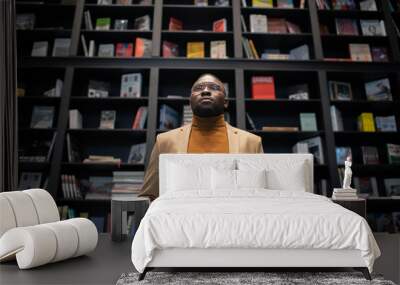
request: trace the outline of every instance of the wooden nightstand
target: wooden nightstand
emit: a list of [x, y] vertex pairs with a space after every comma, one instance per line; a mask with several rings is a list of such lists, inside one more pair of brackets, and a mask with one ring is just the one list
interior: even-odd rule
[[360, 215], [361, 216], [366, 219], [366, 199], [360, 198], [353, 200], [336, 200], [332, 199], [333, 202], [338, 204]]

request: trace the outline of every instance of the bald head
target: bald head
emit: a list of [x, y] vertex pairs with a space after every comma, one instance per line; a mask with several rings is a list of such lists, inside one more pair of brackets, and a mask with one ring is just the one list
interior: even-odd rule
[[228, 101], [225, 97], [226, 95], [224, 85], [215, 75], [211, 74], [202, 74], [196, 81], [193, 85], [191, 93], [190, 102], [193, 113], [197, 116], [202, 117], [208, 117], [217, 116], [223, 114], [224, 110], [228, 105]]

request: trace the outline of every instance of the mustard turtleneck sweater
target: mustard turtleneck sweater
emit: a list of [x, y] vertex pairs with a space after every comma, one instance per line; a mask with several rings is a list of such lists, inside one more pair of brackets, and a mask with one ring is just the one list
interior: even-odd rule
[[229, 146], [227, 134], [226, 124], [224, 120], [224, 114], [212, 117], [200, 117], [193, 115], [192, 122], [191, 132], [190, 134], [187, 152], [190, 153], [229, 153]]

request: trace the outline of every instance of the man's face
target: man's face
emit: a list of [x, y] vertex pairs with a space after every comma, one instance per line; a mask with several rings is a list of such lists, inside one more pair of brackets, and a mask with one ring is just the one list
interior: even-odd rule
[[212, 76], [207, 75], [200, 78], [196, 81], [192, 87], [191, 94], [190, 102], [194, 115], [201, 117], [206, 117], [217, 116], [224, 113], [224, 109], [228, 107], [228, 100], [225, 99], [225, 94], [224, 85], [219, 80]]

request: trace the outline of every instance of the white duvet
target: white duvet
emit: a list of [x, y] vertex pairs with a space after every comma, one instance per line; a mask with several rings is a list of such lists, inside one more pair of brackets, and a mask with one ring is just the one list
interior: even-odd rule
[[227, 193], [220, 193], [218, 197], [214, 194], [209, 196], [205, 195], [199, 196], [196, 191], [175, 192], [164, 194], [153, 202], [140, 224], [132, 244], [132, 261], [136, 269], [141, 273], [152, 258], [155, 249], [176, 248], [271, 248], [278, 249], [282, 248], [299, 249], [359, 249], [366, 265], [371, 273], [375, 258], [380, 257], [380, 252], [369, 226], [365, 219], [322, 196], [304, 192], [248, 189], [250, 191], [238, 191]]

